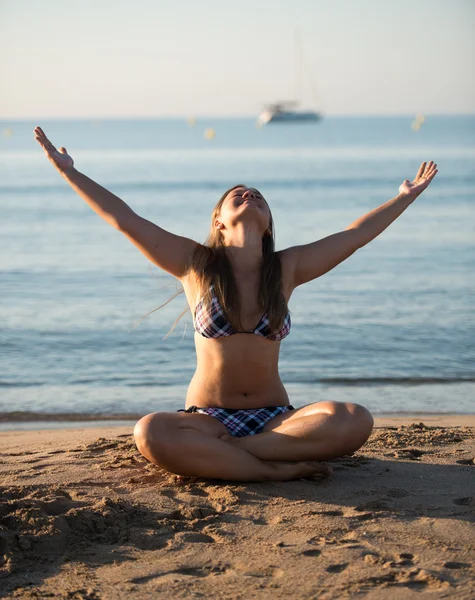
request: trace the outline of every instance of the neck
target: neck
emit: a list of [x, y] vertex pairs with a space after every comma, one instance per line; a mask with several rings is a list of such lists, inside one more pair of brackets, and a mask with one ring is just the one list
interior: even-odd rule
[[251, 274], [260, 272], [263, 257], [262, 252], [262, 246], [260, 241], [259, 248], [255, 247], [243, 247], [228, 245], [226, 247], [227, 254], [235, 272], [238, 276], [242, 275], [247, 276]]
[[225, 240], [226, 251], [237, 275], [248, 275], [253, 272], [260, 271], [263, 256], [262, 251], [262, 235], [246, 228], [240, 228], [233, 233], [233, 237]]

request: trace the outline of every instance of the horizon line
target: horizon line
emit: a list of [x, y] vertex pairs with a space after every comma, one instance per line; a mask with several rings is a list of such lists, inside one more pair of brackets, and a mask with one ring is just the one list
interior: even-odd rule
[[[86, 116], [34, 116], [22, 117], [17, 116], [5, 117], [0, 115], [0, 122], [26, 122], [43, 120], [52, 121], [106, 121], [129, 120], [133, 121], [146, 120], [188, 120], [193, 119], [196, 121], [210, 119], [220, 120], [241, 119], [257, 119], [258, 115], [253, 114], [235, 115], [237, 114], [221, 115], [191, 115], [129, 115], [107, 116], [96, 115]], [[412, 118], [419, 114], [422, 114], [427, 117], [475, 117], [475, 112], [470, 113], [456, 112], [424, 112], [420, 111], [416, 113], [412, 112], [398, 113], [334, 113], [326, 114], [320, 113], [323, 118]]]

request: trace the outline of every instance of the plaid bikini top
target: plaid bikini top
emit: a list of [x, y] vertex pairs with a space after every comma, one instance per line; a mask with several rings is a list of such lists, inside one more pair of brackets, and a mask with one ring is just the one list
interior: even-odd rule
[[212, 284], [210, 288], [212, 296], [210, 309], [206, 309], [203, 303], [203, 297], [198, 303], [195, 310], [193, 325], [196, 331], [206, 338], [215, 338], [229, 336], [238, 333], [253, 333], [267, 338], [272, 341], [279, 341], [286, 337], [290, 332], [291, 324], [290, 313], [288, 312], [280, 330], [276, 332], [270, 331], [270, 325], [267, 313], [264, 313], [256, 327], [252, 329], [244, 331], [236, 331], [226, 318], [219, 303], [217, 296], [213, 292], [214, 287]]

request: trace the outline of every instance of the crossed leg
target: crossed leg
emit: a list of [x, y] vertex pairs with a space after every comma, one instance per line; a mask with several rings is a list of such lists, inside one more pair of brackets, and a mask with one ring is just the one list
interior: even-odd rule
[[172, 413], [150, 413], [138, 421], [134, 429], [135, 443], [140, 453], [149, 461], [173, 473], [187, 477], [200, 477], [240, 481], [284, 481], [319, 475], [327, 476], [332, 470], [317, 461], [282, 461], [262, 460], [246, 451], [220, 439], [227, 431], [226, 427], [212, 416], [200, 414]]
[[328, 475], [330, 471], [321, 461], [350, 453], [362, 446], [371, 433], [373, 422], [371, 413], [358, 404], [331, 402], [318, 402], [275, 417], [267, 423], [262, 433], [240, 438], [229, 436], [226, 427], [214, 417], [202, 414], [168, 413], [152, 413], [139, 420], [134, 429], [134, 437], [138, 450], [151, 462], [179, 475], [245, 481], [283, 481], [316, 475]]
[[373, 428], [373, 418], [367, 409], [359, 404], [324, 401], [307, 405], [301, 408], [276, 416], [265, 425], [262, 433], [244, 437], [235, 438], [226, 434], [219, 439], [245, 450], [254, 456], [263, 460], [285, 460], [290, 461], [313, 460], [319, 461], [326, 460], [354, 452], [366, 442]]

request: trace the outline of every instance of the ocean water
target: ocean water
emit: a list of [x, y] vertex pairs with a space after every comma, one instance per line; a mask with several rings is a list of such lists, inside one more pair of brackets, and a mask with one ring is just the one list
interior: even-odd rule
[[[196, 364], [190, 312], [182, 319], [169, 338], [163, 339], [186, 304], [183, 294], [140, 322], [141, 317], [164, 302], [180, 288], [175, 279], [149, 262], [125, 237], [102, 221], [54, 170], [33, 138], [33, 126], [39, 123], [57, 146], [65, 145], [81, 172], [113, 191], [142, 216], [175, 233], [203, 242], [208, 234], [211, 210], [225, 189], [239, 182], [257, 187], [269, 202], [275, 222], [277, 249], [313, 241], [347, 227], [355, 219], [397, 195], [401, 181], [413, 178], [422, 160], [436, 160], [440, 171], [431, 185], [384, 233], [329, 273], [296, 289], [290, 303], [293, 331], [281, 344], [280, 374], [294, 406], [327, 399], [360, 402], [376, 414], [406, 412], [475, 413], [475, 330], [473, 312], [475, 301], [475, 117], [429, 117], [418, 132], [411, 130], [411, 117], [327, 117], [319, 124], [270, 125], [259, 130], [252, 119], [199, 119], [193, 128], [181, 119], [121, 121], [55, 121], [0, 123], [0, 205], [2, 214], [0, 244], [0, 412], [23, 411], [58, 413], [139, 414], [181, 408]], [[216, 138], [207, 141], [202, 133], [212, 126]]]

